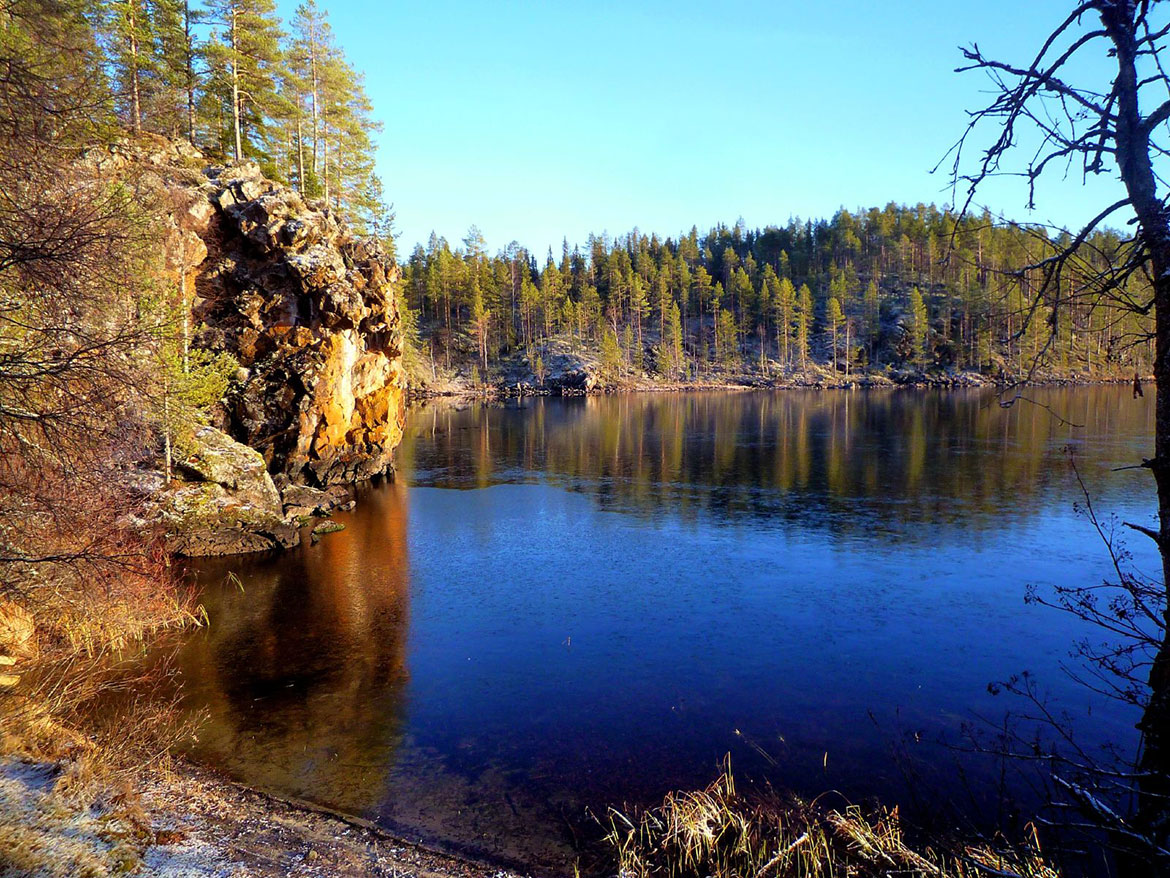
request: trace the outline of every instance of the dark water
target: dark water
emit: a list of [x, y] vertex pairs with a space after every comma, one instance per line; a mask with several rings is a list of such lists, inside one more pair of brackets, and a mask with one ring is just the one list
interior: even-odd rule
[[[672, 788], [706, 785], [728, 752], [738, 773], [811, 795], [832, 789], [853, 800], [872, 795], [914, 806], [985, 813], [996, 792], [997, 767], [988, 758], [965, 759], [936, 741], [958, 739], [962, 723], [1000, 716], [1012, 704], [988, 694], [987, 683], [1029, 669], [1073, 717], [1085, 743], [1132, 746], [1134, 717], [1091, 701], [1058, 670], [1080, 630], [1068, 617], [1023, 603], [1025, 587], [1096, 581], [1110, 572], [1104, 549], [1072, 505], [1080, 496], [1063, 448], [1071, 446], [1098, 508], [1148, 522], [1152, 488], [1142, 470], [1111, 471], [1151, 454], [1153, 401], [1131, 400], [1123, 387], [1040, 390], [1008, 410], [986, 392], [861, 392], [639, 395], [454, 407], [435, 404], [413, 412], [395, 483], [369, 488], [353, 513], [337, 515], [347, 529], [277, 558], [201, 565], [211, 626], [188, 639], [180, 654], [189, 707], [208, 713], [197, 754], [246, 781], [379, 820], [401, 833], [476, 854], [566, 872], [585, 807], [651, 802]], [[1137, 562], [1153, 566], [1153, 554], [1135, 542]]]

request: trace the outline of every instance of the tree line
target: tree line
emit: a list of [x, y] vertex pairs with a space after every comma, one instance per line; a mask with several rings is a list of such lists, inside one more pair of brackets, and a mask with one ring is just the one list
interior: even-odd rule
[[[787, 224], [749, 230], [742, 221], [665, 239], [635, 231], [619, 237], [591, 235], [583, 247], [563, 243], [560, 254], [549, 251], [542, 263], [518, 242], [490, 257], [475, 226], [456, 247], [437, 235], [415, 247], [404, 267], [405, 298], [417, 316], [421, 344], [447, 366], [472, 358], [481, 374], [518, 349], [534, 351], [554, 337], [595, 349], [608, 372], [651, 372], [675, 379], [719, 369], [752, 369], [774, 374], [827, 366], [843, 374], [886, 366], [921, 369], [960, 369], [1025, 378], [1041, 367], [1067, 374], [1112, 372], [1148, 365], [1149, 320], [1120, 304], [1117, 293], [1093, 295], [1094, 285], [1127, 258], [1127, 243], [1112, 231], [1099, 231], [1078, 245], [1076, 263], [1065, 273], [1063, 289], [1037, 299], [1043, 281], [1037, 263], [1069, 243], [1067, 234], [1051, 234], [1042, 227], [997, 221], [988, 213], [963, 215], [932, 205], [889, 206], [852, 213], [842, 209], [830, 220], [790, 220]], [[1148, 294], [1148, 281], [1132, 276], [1122, 294], [1135, 301]]]
[[382, 126], [374, 118], [361, 75], [349, 64], [333, 33], [326, 12], [313, 0], [301, 3], [287, 28], [279, 18], [273, 0], [207, 0], [202, 5], [185, 0], [84, 0], [78, 12], [93, 30], [99, 65], [109, 81], [116, 118], [133, 132], [150, 131], [188, 140], [227, 158], [256, 160], [268, 176], [295, 186], [307, 198], [321, 198], [336, 209], [344, 209], [363, 230], [389, 237], [390, 214], [384, 202], [382, 183], [374, 171], [374, 138]]

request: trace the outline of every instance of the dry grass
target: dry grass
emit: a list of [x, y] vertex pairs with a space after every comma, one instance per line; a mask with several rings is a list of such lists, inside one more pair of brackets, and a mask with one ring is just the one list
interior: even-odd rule
[[61, 780], [68, 777], [68, 771], [62, 773], [54, 785], [43, 791], [22, 778], [22, 763], [10, 761], [0, 766], [0, 874], [18, 876], [70, 876], [107, 876], [127, 874], [139, 868], [144, 850], [151, 839], [148, 822], [132, 805], [110, 802], [99, 808], [79, 807], [73, 794], [60, 794]]
[[[154, 835], [134, 793], [137, 778], [145, 769], [167, 765], [173, 745], [192, 736], [195, 725], [177, 709], [178, 688], [169, 661], [143, 661], [143, 640], [161, 628], [191, 624], [199, 618], [192, 612], [162, 612], [169, 607], [184, 607], [171, 598], [147, 604], [150, 614], [125, 602], [84, 627], [38, 635], [38, 641], [55, 643], [56, 647], [20, 664], [20, 681], [15, 687], [0, 689], [0, 876], [100, 876], [128, 874], [137, 869]], [[48, 783], [29, 785], [30, 772], [48, 778]], [[118, 619], [127, 623], [119, 634]]]
[[829, 811], [797, 800], [753, 799], [737, 794], [729, 759], [721, 776], [704, 791], [671, 793], [660, 806], [630, 817], [611, 809], [606, 839], [621, 878], [823, 878], [901, 875], [935, 878], [972, 878], [995, 875], [1005, 878], [1058, 878], [1058, 872], [1044, 862], [1035, 839], [1023, 846], [982, 844], [955, 846], [940, 851], [927, 847], [915, 850], [905, 841], [897, 810], [880, 810], [867, 814], [857, 807]]
[[[193, 726], [177, 711], [166, 665], [144, 669], [127, 660], [73, 653], [52, 662], [40, 662], [34, 672], [25, 674], [17, 691], [0, 696], [0, 876], [101, 876], [129, 874], [140, 867], [144, 851], [155, 840], [135, 792], [137, 776], [148, 767], [166, 766], [172, 745], [192, 734]], [[50, 782], [38, 787], [24, 781], [32, 771], [47, 775]]]

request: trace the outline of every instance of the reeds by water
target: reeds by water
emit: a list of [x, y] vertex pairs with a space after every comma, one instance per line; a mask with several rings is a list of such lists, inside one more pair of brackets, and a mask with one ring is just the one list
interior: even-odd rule
[[853, 805], [842, 810], [822, 809], [814, 803], [776, 797], [749, 797], [738, 793], [728, 759], [720, 776], [706, 790], [670, 793], [659, 806], [629, 816], [613, 808], [608, 813], [606, 842], [621, 878], [862, 878], [893, 875], [938, 878], [973, 878], [992, 875], [1002, 878], [1058, 878], [1059, 872], [1043, 860], [1036, 838], [1015, 847], [999, 840], [974, 844], [945, 844], [914, 849], [905, 839], [897, 809], [877, 809], [868, 813]]

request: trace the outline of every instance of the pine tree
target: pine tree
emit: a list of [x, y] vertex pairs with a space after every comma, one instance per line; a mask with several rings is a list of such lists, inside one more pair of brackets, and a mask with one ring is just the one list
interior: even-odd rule
[[488, 336], [490, 324], [490, 312], [485, 306], [477, 272], [472, 272], [471, 305], [472, 327], [476, 340], [478, 352], [484, 376], [488, 375]]
[[807, 284], [802, 284], [799, 290], [797, 298], [795, 325], [795, 341], [802, 371], [806, 370], [809, 353], [809, 341], [813, 312], [813, 302], [811, 290]]
[[148, 7], [153, 43], [153, 86], [143, 99], [143, 110], [152, 129], [176, 137], [182, 132], [190, 142], [194, 142], [195, 98], [197, 87], [196, 64], [197, 49], [194, 32], [198, 19], [198, 10], [193, 10], [187, 0], [151, 0]]
[[207, 48], [208, 59], [219, 75], [212, 80], [216, 86], [227, 91], [218, 97], [227, 110], [230, 140], [223, 145], [237, 161], [249, 156], [269, 163], [272, 149], [270, 123], [283, 112], [284, 100], [278, 93], [278, 79], [283, 61], [280, 45], [282, 35], [273, 0], [211, 0], [209, 6], [212, 19], [218, 26], [218, 32]]
[[642, 328], [644, 316], [648, 306], [645, 287], [640, 276], [634, 275], [630, 284], [629, 302], [631, 317], [635, 323], [637, 336], [637, 345], [640, 353], [642, 346]]
[[792, 333], [794, 312], [796, 301], [796, 291], [789, 277], [781, 277], [778, 282], [777, 290], [773, 298], [773, 304], [775, 315], [778, 354], [786, 367], [791, 365], [791, 360], [789, 347]]
[[750, 329], [749, 319], [751, 314], [755, 311], [755, 290], [748, 272], [742, 267], [738, 267], [732, 275], [732, 302], [739, 307], [740, 323], [736, 329], [742, 333]]
[[[311, 144], [311, 162], [307, 170], [313, 181], [319, 181], [321, 173], [320, 163], [322, 84], [326, 62], [336, 54], [332, 32], [324, 13], [313, 0], [308, 0], [297, 7], [292, 25], [294, 41], [289, 54], [290, 66], [303, 86], [308, 105], [309, 119], [309, 136]], [[305, 194], [310, 197], [315, 197], [321, 193], [317, 186], [306, 183]]]
[[667, 314], [658, 354], [658, 364], [659, 372], [667, 377], [672, 378], [676, 377], [683, 367], [684, 355], [683, 338], [681, 316], [677, 303], [671, 301], [667, 307]]
[[147, 0], [109, 0], [105, 12], [105, 37], [121, 112], [136, 135], [142, 130], [144, 94], [155, 65], [153, 49], [154, 35]]
[[839, 300], [834, 296], [829, 299], [826, 314], [826, 320], [829, 331], [834, 373], [838, 367], [838, 333], [845, 319]]

